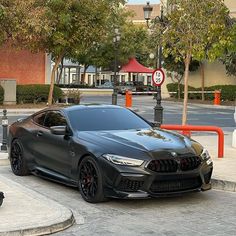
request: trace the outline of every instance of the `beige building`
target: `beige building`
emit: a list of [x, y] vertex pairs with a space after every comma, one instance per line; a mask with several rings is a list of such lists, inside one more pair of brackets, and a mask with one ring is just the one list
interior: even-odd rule
[[[225, 68], [223, 64], [219, 62], [210, 63], [206, 62], [204, 63], [205, 73], [205, 86], [220, 85], [231, 84], [236, 85], [236, 77], [234, 76], [227, 76]], [[145, 5], [126, 5], [127, 8], [134, 11], [135, 15], [132, 19], [134, 23], [145, 23], [143, 12], [143, 6]], [[156, 11], [153, 10], [152, 14], [152, 18], [159, 15], [161, 6], [163, 6], [164, 13], [168, 11], [169, 9], [168, 4], [168, 0], [161, 0], [159, 4], [152, 4], [151, 0], [150, 2], [150, 6], [151, 4], [155, 10]], [[201, 75], [200, 68], [199, 70], [194, 72], [190, 73], [189, 85], [195, 87], [201, 87]], [[236, 18], [236, 0], [225, 0], [225, 5], [229, 8], [231, 16]], [[162, 87], [162, 93], [163, 97], [169, 96], [165, 85], [172, 82], [171, 78], [167, 78], [165, 82]]]
[[[226, 72], [225, 67], [222, 63], [217, 61], [218, 62], [208, 63], [204, 63], [205, 73], [205, 86], [220, 85], [228, 85], [233, 84], [231, 85], [236, 85], [236, 77], [234, 76], [227, 76]], [[189, 84], [194, 87], [201, 87], [201, 73], [199, 69], [198, 71], [190, 73], [190, 77]], [[231, 17], [236, 17], [236, 0], [225, 0], [225, 5], [229, 8]]]
[[231, 16], [234, 17], [236, 17], [236, 0], [224, 0], [226, 6], [229, 8]]

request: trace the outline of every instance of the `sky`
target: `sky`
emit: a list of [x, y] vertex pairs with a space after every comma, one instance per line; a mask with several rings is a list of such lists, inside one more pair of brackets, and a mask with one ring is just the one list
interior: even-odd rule
[[[145, 5], [147, 1], [147, 0], [128, 0], [128, 4], [144, 4]], [[156, 4], [160, 2], [160, 0], [148, 0], [150, 3], [151, 4]]]

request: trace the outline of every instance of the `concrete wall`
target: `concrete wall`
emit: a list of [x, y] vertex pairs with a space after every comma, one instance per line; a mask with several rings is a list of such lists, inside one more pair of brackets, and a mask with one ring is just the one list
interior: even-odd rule
[[17, 84], [45, 84], [46, 76], [46, 60], [45, 53], [41, 53], [33, 54], [28, 51], [24, 50], [18, 51], [11, 48], [5, 47], [0, 50], [0, 80], [4, 78], [13, 78], [17, 80]]
[[236, 0], [224, 0], [225, 5], [229, 8], [231, 16], [234, 17], [236, 17]]
[[[222, 63], [218, 62], [213, 62], [215, 63], [204, 63], [205, 70], [205, 86], [222, 85], [236, 85], [236, 77], [232, 76], [227, 76], [226, 72], [225, 67]], [[190, 74], [189, 81], [189, 85], [195, 87], [201, 87], [201, 74], [200, 70], [196, 70], [198, 71], [192, 72]]]
[[50, 84], [51, 80], [51, 73], [52, 69], [51, 68], [51, 54], [45, 54], [45, 84]]

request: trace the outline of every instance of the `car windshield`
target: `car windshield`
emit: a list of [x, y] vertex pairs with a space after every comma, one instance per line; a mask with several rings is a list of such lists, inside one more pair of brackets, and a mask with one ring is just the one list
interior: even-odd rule
[[85, 131], [116, 130], [140, 129], [152, 128], [151, 126], [137, 115], [127, 109], [115, 108], [91, 108], [87, 109], [81, 109], [69, 111], [68, 115], [73, 129], [80, 131]]

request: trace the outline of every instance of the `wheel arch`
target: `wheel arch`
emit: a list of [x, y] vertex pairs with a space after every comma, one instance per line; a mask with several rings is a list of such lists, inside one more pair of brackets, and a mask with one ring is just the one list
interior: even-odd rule
[[93, 157], [97, 163], [98, 165], [97, 158], [93, 153], [88, 152], [84, 154], [79, 158], [79, 159], [76, 166], [75, 171], [75, 175], [77, 180], [79, 176], [79, 166], [83, 159], [89, 156]]

